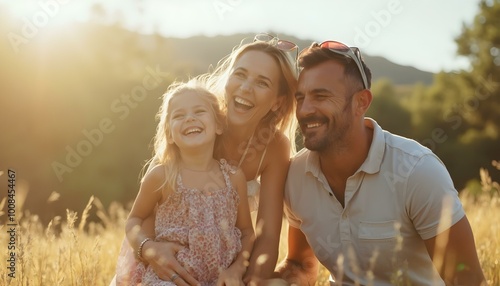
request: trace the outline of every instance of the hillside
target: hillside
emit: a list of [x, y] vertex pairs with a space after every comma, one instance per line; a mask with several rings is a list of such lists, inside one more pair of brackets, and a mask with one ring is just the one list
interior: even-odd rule
[[[253, 34], [239, 34], [235, 35], [211, 37], [198, 36], [184, 39], [174, 38], [169, 38], [165, 39], [173, 49], [174, 57], [178, 62], [199, 72], [204, 72], [210, 64], [215, 65], [220, 59], [231, 51], [244, 38], [247, 42], [252, 40]], [[372, 71], [373, 77], [372, 83], [382, 78], [388, 78], [396, 85], [411, 85], [419, 82], [429, 86], [432, 82], [433, 78], [433, 73], [422, 71], [410, 66], [404, 66], [396, 64], [382, 57], [369, 55], [363, 52], [363, 57]], [[312, 40], [298, 39], [294, 37], [284, 35], [280, 37], [293, 42], [299, 46], [299, 51], [309, 46]]]

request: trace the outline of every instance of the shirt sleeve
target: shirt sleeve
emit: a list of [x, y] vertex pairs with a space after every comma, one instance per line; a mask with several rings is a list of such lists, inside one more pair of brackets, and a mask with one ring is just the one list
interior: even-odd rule
[[444, 164], [433, 154], [428, 154], [421, 157], [419, 161], [415, 164], [413, 171], [408, 179], [406, 190], [407, 190], [406, 203], [408, 214], [412, 221], [416, 230], [423, 239], [429, 239], [448, 229], [462, 218], [465, 214], [456, 189], [455, 189], [451, 178]]

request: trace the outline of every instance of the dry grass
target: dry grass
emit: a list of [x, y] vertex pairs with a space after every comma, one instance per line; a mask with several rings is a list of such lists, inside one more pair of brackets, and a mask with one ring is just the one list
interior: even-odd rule
[[[0, 231], [4, 234], [0, 235], [0, 246], [4, 248], [0, 253], [0, 260], [3, 264], [0, 268], [0, 285], [108, 285], [115, 272], [116, 260], [124, 234], [124, 223], [128, 210], [118, 203], [113, 203], [106, 210], [97, 198], [91, 197], [87, 207], [79, 213], [69, 210], [65, 218], [56, 217], [47, 225], [43, 225], [36, 215], [21, 211], [23, 198], [16, 198], [16, 218], [19, 223], [16, 230], [17, 240], [15, 245], [16, 249], [15, 278], [9, 278], [8, 245], [10, 235], [5, 235], [9, 229], [6, 220], [6, 197], [0, 203]], [[481, 187], [477, 192], [465, 191], [461, 193], [461, 198], [475, 235], [479, 257], [484, 271], [490, 285], [500, 285], [500, 199], [498, 183], [492, 181], [486, 171], [481, 170]], [[318, 285], [328, 285], [328, 275], [326, 270], [322, 267]], [[100, 218], [99, 222], [87, 222], [87, 217], [92, 211]], [[46, 203], [57, 200], [58, 194], [52, 194]], [[286, 249], [286, 240], [282, 239], [281, 250]], [[23, 194], [22, 186], [18, 186], [17, 193]], [[498, 169], [500, 164], [494, 162]], [[283, 231], [283, 238], [287, 234]], [[284, 251], [280, 251], [281, 258]]]
[[[55, 217], [47, 226], [43, 226], [38, 217], [28, 212], [21, 213], [18, 209], [16, 216], [20, 222], [16, 230], [17, 237], [16, 246], [15, 279], [8, 276], [11, 272], [8, 268], [8, 236], [1, 235], [0, 244], [5, 250], [0, 252], [0, 259], [3, 263], [0, 272], [0, 285], [108, 285], [113, 275], [116, 264], [116, 259], [124, 234], [124, 223], [127, 213], [124, 207], [116, 203], [112, 204], [106, 211], [99, 200], [91, 197], [86, 208], [79, 214], [73, 211], [67, 210], [66, 218]], [[86, 220], [93, 206], [101, 221], [97, 223], [91, 222], [87, 224]], [[1, 230], [4, 234], [9, 227], [2, 221]], [[5, 219], [5, 213], [2, 213], [1, 219]]]
[[[481, 181], [481, 186], [476, 193], [467, 190], [461, 193], [461, 199], [475, 236], [478, 255], [485, 275], [489, 285], [500, 285], [500, 187], [498, 182], [493, 182], [485, 169], [480, 169]], [[494, 161], [493, 165], [500, 171], [500, 166], [499, 162]]]

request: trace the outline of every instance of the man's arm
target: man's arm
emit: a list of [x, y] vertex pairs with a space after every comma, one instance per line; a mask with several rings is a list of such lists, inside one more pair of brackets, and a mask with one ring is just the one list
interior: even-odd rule
[[430, 256], [440, 275], [447, 285], [486, 285], [485, 278], [480, 265], [475, 246], [473, 234], [468, 220], [465, 215], [462, 219], [445, 231], [430, 239], [425, 240], [425, 244]]
[[319, 267], [319, 263], [305, 237], [301, 230], [291, 226], [289, 226], [288, 237], [288, 252], [285, 260], [281, 262], [277, 268], [277, 272], [281, 278], [291, 284], [302, 285], [315, 285], [317, 278]]

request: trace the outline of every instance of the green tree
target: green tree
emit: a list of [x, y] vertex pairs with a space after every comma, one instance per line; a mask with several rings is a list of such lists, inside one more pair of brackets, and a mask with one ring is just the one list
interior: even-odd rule
[[462, 33], [456, 40], [458, 47], [458, 54], [466, 57], [470, 60], [471, 66], [470, 70], [463, 71], [458, 75], [465, 83], [468, 87], [469, 93], [463, 102], [460, 110], [457, 111], [464, 114], [464, 119], [470, 123], [470, 130], [464, 134], [463, 140], [472, 141], [477, 137], [498, 140], [500, 135], [500, 23], [500, 0], [484, 0], [479, 3], [480, 10], [474, 19], [473, 23], [469, 26], [464, 25]]
[[409, 112], [401, 105], [401, 95], [397, 93], [395, 88], [391, 81], [387, 79], [381, 79], [374, 83], [371, 89], [373, 94], [373, 101], [366, 115], [374, 119], [387, 130], [393, 133], [405, 136], [408, 136], [411, 125]]
[[470, 60], [471, 66], [470, 70], [463, 71], [458, 75], [465, 84], [469, 93], [463, 102], [462, 107], [457, 113], [463, 114], [463, 118], [469, 125], [468, 130], [461, 135], [460, 140], [465, 146], [474, 146], [475, 153], [478, 155], [476, 167], [491, 167], [491, 160], [500, 158], [500, 30], [500, 0], [482, 0], [479, 4], [479, 11], [471, 25], [463, 25], [462, 33], [456, 40], [458, 47], [458, 54], [466, 57]]
[[500, 15], [500, 0], [484, 1], [479, 2], [479, 11], [470, 25], [464, 24], [461, 35], [456, 38], [458, 54], [468, 58], [470, 62], [470, 69], [449, 73], [443, 72], [435, 75], [433, 84], [429, 87], [417, 86], [404, 105], [408, 108], [414, 128], [414, 138], [430, 148], [445, 162], [458, 188], [462, 188], [469, 179], [477, 178], [479, 167], [491, 167], [491, 160], [500, 158]]

